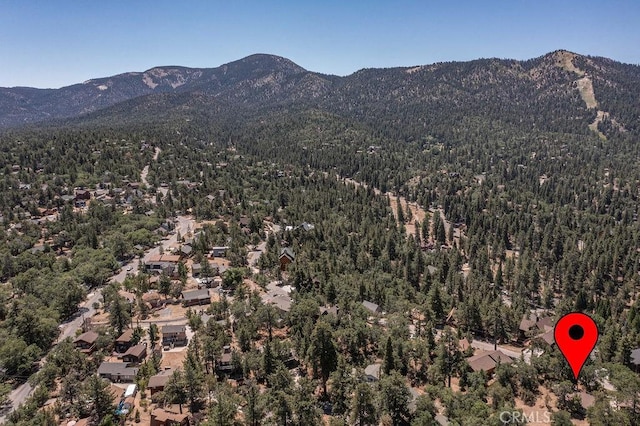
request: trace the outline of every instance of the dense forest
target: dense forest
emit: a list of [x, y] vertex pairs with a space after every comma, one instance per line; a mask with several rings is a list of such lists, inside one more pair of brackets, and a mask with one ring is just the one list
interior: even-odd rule
[[[206, 311], [214, 319], [204, 322], [190, 311], [188, 324], [194, 332], [182, 369], [172, 375], [164, 391], [144, 403], [186, 405], [196, 424], [361, 425], [434, 425], [445, 417], [450, 425], [523, 424], [519, 416], [500, 416], [534, 407], [548, 413], [551, 424], [635, 425], [640, 421], [640, 378], [630, 353], [640, 346], [640, 252], [637, 96], [639, 69], [599, 58], [569, 57], [577, 71], [557, 64], [563, 54], [528, 61], [484, 60], [407, 69], [363, 70], [342, 81], [329, 95], [266, 103], [263, 109], [235, 104], [231, 96], [217, 100], [206, 94], [149, 95], [61, 124], [7, 130], [0, 134], [1, 193], [0, 298], [0, 400], [27, 377], [36, 390], [27, 403], [9, 415], [9, 425], [54, 424], [65, 415], [92, 417], [96, 424], [117, 424], [103, 383], [94, 373], [127, 322], [147, 314], [141, 302], [123, 314], [120, 288], [108, 280], [125, 262], [159, 243], [158, 228], [176, 215], [190, 215], [206, 223], [193, 257], [202, 260], [211, 246], [228, 245], [231, 268], [222, 276], [231, 298], [212, 302]], [[576, 383], [558, 348], [533, 331], [522, 336], [522, 319], [533, 315], [555, 319], [573, 310], [588, 313], [597, 323], [601, 338]], [[78, 304], [95, 288], [102, 288], [110, 326], [101, 332], [98, 353], [89, 357], [75, 350], [71, 340], [56, 342], [59, 323], [77, 315]], [[473, 350], [464, 341], [521, 349], [525, 340], [529, 354], [497, 365], [494, 371], [474, 371], [469, 362]], [[246, 280], [262, 288], [276, 280], [291, 286], [293, 303], [285, 314], [264, 302]], [[235, 387], [215, 370], [216, 360], [227, 345], [233, 346], [233, 371], [244, 383]], [[589, 107], [574, 83], [584, 73], [591, 76], [597, 107]], [[140, 296], [149, 288], [149, 277], [142, 271], [121, 286]], [[73, 206], [82, 188], [103, 191], [108, 201]], [[160, 368], [155, 357], [141, 367], [136, 382], [142, 389]], [[266, 244], [255, 273], [246, 265], [247, 246]], [[283, 272], [278, 259], [284, 246], [295, 252], [295, 261]], [[373, 384], [361, 379], [371, 364], [378, 364], [382, 374]], [[581, 391], [594, 398], [587, 410], [580, 398]], [[54, 408], [40, 408], [53, 394], [58, 399]], [[147, 165], [146, 185], [133, 185]], [[166, 296], [172, 292], [161, 277], [158, 290]], [[250, 220], [247, 232], [236, 224], [241, 217]], [[591, 128], [599, 110], [609, 115]], [[380, 307], [373, 315], [363, 302]]]

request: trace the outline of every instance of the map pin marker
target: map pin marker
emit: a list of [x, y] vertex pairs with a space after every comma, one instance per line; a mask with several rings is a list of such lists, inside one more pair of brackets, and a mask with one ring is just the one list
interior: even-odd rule
[[583, 313], [575, 312], [564, 315], [557, 323], [555, 327], [554, 334], [555, 341], [563, 355], [571, 367], [576, 381], [584, 364], [597, 342], [599, 334], [596, 324], [590, 317]]

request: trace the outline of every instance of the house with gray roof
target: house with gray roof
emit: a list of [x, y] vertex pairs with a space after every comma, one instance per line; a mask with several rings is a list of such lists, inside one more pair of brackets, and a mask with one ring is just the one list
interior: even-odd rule
[[102, 378], [107, 379], [115, 383], [125, 382], [134, 382], [139, 369], [135, 367], [129, 367], [126, 363], [120, 362], [103, 362], [99, 367], [97, 373]]
[[370, 312], [374, 314], [378, 314], [382, 313], [382, 310], [380, 306], [375, 303], [366, 300], [362, 302], [362, 305]]
[[380, 379], [381, 365], [380, 363], [375, 363], [367, 366], [364, 370], [364, 380], [368, 382], [376, 382]]
[[279, 256], [280, 268], [284, 272], [287, 268], [288, 264], [294, 262], [296, 257], [295, 254], [291, 248], [287, 247], [283, 248], [282, 248]]
[[192, 290], [182, 292], [183, 304], [185, 306], [203, 305], [211, 303], [211, 297], [208, 289], [204, 289]]
[[162, 344], [164, 347], [179, 346], [186, 346], [188, 342], [186, 331], [186, 325], [166, 325], [161, 328], [162, 340]]

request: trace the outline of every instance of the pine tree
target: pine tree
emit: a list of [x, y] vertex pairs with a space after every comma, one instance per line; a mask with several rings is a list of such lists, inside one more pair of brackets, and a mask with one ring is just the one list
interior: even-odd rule
[[326, 384], [331, 372], [335, 370], [337, 366], [337, 351], [333, 339], [333, 335], [330, 327], [327, 323], [320, 321], [316, 326], [311, 337], [311, 345], [309, 349], [309, 357], [314, 367], [314, 370], [319, 373], [322, 381], [323, 393], [326, 397], [327, 393]]
[[377, 402], [371, 386], [366, 383], [359, 383], [354, 392], [352, 404], [351, 423], [358, 426], [373, 426], [377, 424], [378, 417]]
[[113, 411], [112, 397], [109, 391], [109, 383], [95, 375], [90, 375], [83, 384], [83, 390], [86, 401], [90, 401], [90, 411], [94, 419], [100, 421]]
[[395, 363], [394, 358], [392, 341], [390, 336], [388, 336], [385, 347], [384, 366], [384, 371], [385, 375], [389, 375], [391, 371], [395, 369]]

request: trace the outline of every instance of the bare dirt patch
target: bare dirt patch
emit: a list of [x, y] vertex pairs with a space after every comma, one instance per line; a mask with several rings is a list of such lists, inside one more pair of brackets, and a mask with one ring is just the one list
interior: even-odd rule
[[590, 78], [585, 76], [576, 81], [577, 86], [582, 98], [588, 109], [597, 108], [598, 104], [596, 100], [592, 82]]
[[[416, 231], [415, 228], [415, 220], [421, 223], [425, 220], [426, 214], [425, 210], [421, 208], [416, 202], [409, 203], [404, 197], [400, 197], [400, 204], [405, 216], [405, 229], [407, 235], [414, 235]], [[388, 192], [387, 194], [390, 200], [390, 204], [396, 221], [398, 220], [398, 197]], [[411, 211], [411, 220], [407, 221], [408, 216], [407, 211]]]
[[605, 135], [599, 131], [598, 126], [603, 120], [604, 118], [608, 117], [609, 114], [603, 111], [598, 111], [597, 114], [596, 118], [593, 123], [589, 124], [589, 129], [598, 134], [601, 139], [606, 139]]
[[183, 363], [186, 357], [187, 352], [185, 349], [184, 351], [174, 352], [165, 352], [163, 351], [161, 363], [161, 369], [171, 368], [174, 369], [182, 368]]
[[557, 51], [556, 54], [557, 65], [567, 71], [575, 73], [582, 77], [585, 73], [574, 65], [573, 61], [575, 58], [575, 54], [567, 51]]

